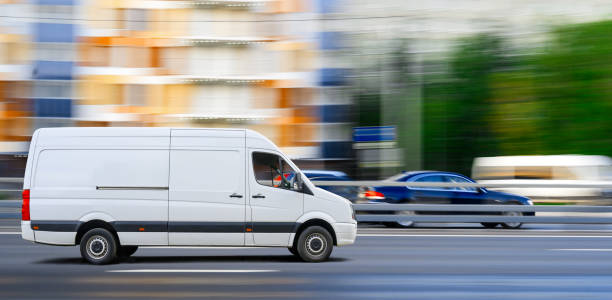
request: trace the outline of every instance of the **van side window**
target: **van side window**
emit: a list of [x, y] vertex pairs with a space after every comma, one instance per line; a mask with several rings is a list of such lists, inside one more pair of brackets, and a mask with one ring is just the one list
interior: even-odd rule
[[287, 162], [277, 155], [259, 152], [253, 152], [253, 167], [256, 181], [260, 184], [267, 186], [292, 190], [293, 186], [292, 182], [296, 179], [296, 173]]

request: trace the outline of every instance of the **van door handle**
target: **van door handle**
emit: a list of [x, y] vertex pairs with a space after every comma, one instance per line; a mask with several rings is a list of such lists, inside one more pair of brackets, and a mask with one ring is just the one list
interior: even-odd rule
[[252, 198], [265, 198], [265, 196], [261, 194], [255, 194], [257, 195], [253, 195]]
[[232, 194], [228, 197], [235, 198], [242, 198], [243, 196], [239, 194], [235, 193]]

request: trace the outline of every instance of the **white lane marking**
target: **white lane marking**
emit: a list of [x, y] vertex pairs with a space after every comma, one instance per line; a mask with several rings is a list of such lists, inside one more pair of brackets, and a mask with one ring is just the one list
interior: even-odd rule
[[21, 232], [0, 232], [0, 234], [9, 235], [21, 235]]
[[253, 249], [262, 248], [260, 247], [244, 247], [240, 246], [230, 247], [224, 247], [204, 246], [142, 246], [143, 249], [217, 249], [221, 250], [234, 249]]
[[586, 251], [603, 252], [612, 252], [612, 249], [550, 249], [548, 250], [555, 251]]
[[280, 272], [280, 270], [258, 270], [254, 269], [234, 270], [212, 269], [132, 269], [128, 270], [108, 270], [105, 272], [118, 273], [261, 273], [276, 272]]
[[612, 236], [608, 235], [492, 235], [472, 234], [474, 235], [466, 234], [358, 234], [358, 236], [369, 237], [489, 237], [498, 238], [496, 237], [505, 238], [507, 237], [512, 238], [539, 238], [543, 237], [550, 238], [612, 238]]

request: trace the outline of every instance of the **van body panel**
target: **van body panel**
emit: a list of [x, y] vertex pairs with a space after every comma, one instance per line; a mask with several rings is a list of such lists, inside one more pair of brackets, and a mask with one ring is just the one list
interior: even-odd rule
[[167, 232], [162, 232], [161, 234], [158, 232], [134, 232], [118, 231], [117, 233], [122, 246], [123, 245], [150, 246], [163, 246], [168, 245], [168, 241]]
[[169, 203], [169, 245], [244, 245], [246, 193], [245, 178], [245, 130], [172, 130], [170, 161]]
[[[124, 130], [117, 128], [63, 128], [61, 129], [41, 129], [36, 136], [36, 147], [31, 155], [33, 171], [29, 172], [30, 192], [30, 213], [32, 222], [43, 221], [89, 221], [91, 216], [97, 214], [104, 217], [103, 221], [168, 222], [168, 185], [169, 129], [161, 129], [145, 130], [141, 128], [129, 128]], [[143, 237], [129, 240], [133, 243], [167, 245], [167, 232], [137, 232], [133, 235]], [[54, 238], [64, 238], [68, 235], [44, 234], [37, 234], [36, 242], [48, 243]], [[66, 244], [67, 240], [62, 240], [60, 244]]]

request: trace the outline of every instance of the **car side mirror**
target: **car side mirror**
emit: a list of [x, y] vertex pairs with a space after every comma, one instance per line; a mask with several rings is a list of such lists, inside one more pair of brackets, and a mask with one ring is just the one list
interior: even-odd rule
[[485, 194], [483, 193], [487, 193], [487, 190], [484, 188], [477, 188], [478, 193]]

